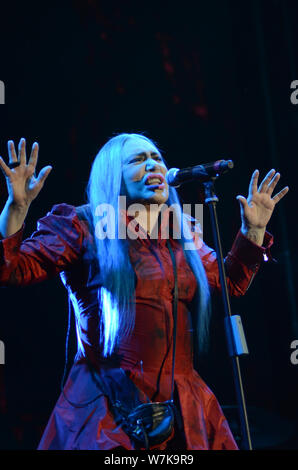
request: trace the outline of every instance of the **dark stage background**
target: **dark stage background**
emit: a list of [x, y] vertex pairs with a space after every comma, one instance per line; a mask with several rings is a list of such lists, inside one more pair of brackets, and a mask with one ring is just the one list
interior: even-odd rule
[[[5, 105], [0, 106], [0, 154], [7, 160], [6, 140], [26, 137], [29, 147], [36, 140], [40, 144], [39, 167], [52, 163], [53, 170], [26, 220], [26, 237], [35, 229], [37, 219], [45, 214], [56, 203], [64, 202], [79, 205], [85, 202], [84, 192], [93, 158], [108, 138], [119, 132], [142, 132], [157, 141], [170, 166], [183, 167], [222, 158], [232, 158], [236, 167], [217, 183], [218, 207], [224, 251], [228, 251], [240, 225], [238, 194], [246, 195], [251, 172], [258, 167], [262, 176], [273, 167], [282, 173], [281, 187], [288, 184], [291, 190], [278, 206], [268, 228], [276, 236], [272, 253], [277, 262], [264, 264], [245, 297], [232, 301], [233, 313], [241, 314], [250, 353], [241, 363], [254, 447], [271, 449], [290, 448], [298, 449], [297, 429], [298, 411], [298, 366], [290, 362], [291, 342], [298, 339], [298, 326], [296, 302], [297, 270], [297, 198], [296, 194], [298, 105], [291, 103], [291, 82], [298, 79], [298, 62], [297, 1], [234, 1], [154, 2], [76, 0], [71, 2], [29, 4], [12, 2], [1, 7], [0, 30], [0, 78], [5, 84]], [[35, 449], [59, 394], [63, 370], [67, 317], [67, 293], [57, 278], [29, 288], [0, 288], [0, 339], [5, 345], [5, 364], [0, 366], [0, 449]], [[198, 365], [200, 373], [219, 399], [237, 436], [234, 386], [223, 333], [221, 301], [215, 301], [210, 352]], [[181, 191], [184, 202], [202, 202], [200, 189], [193, 183]], [[204, 210], [204, 240], [213, 247], [208, 210]], [[0, 174], [0, 198], [3, 207], [6, 197], [5, 178]], [[75, 351], [75, 339], [72, 334], [71, 351]]]

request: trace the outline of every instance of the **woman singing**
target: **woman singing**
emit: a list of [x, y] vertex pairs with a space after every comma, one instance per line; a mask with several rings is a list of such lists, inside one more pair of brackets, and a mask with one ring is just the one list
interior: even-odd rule
[[[215, 252], [205, 245], [199, 237], [197, 226], [182, 210], [176, 190], [168, 186], [165, 178], [167, 167], [157, 146], [141, 134], [120, 134], [110, 139], [100, 150], [93, 163], [87, 188], [88, 200], [86, 205], [77, 207], [66, 204], [55, 205], [50, 213], [38, 221], [37, 229], [29, 239], [22, 240], [23, 224], [31, 203], [37, 197], [51, 169], [48, 165], [35, 177], [39, 146], [34, 143], [28, 163], [26, 157], [25, 140], [21, 138], [17, 156], [13, 141], [8, 142], [9, 163], [0, 162], [7, 183], [8, 199], [0, 217], [1, 250], [0, 261], [0, 286], [23, 286], [39, 282], [59, 274], [66, 288], [75, 316], [78, 350], [67, 380], [39, 444], [39, 449], [82, 449], [95, 450], [156, 448], [161, 449], [238, 449], [226, 420], [214, 395], [193, 367], [193, 351], [195, 343], [202, 350], [208, 338], [209, 295], [221, 289]], [[241, 227], [225, 262], [229, 295], [244, 295], [272, 242], [272, 236], [265, 230], [275, 206], [288, 191], [287, 187], [271, 197], [281, 174], [272, 169], [258, 186], [258, 170], [252, 174], [247, 198], [240, 196]], [[170, 404], [161, 410], [157, 405], [159, 425], [153, 433], [141, 419], [136, 421], [135, 433], [139, 432], [139, 441], [127, 425], [129, 413], [141, 405], [141, 412], [151, 413], [151, 406], [143, 408], [141, 403]]]

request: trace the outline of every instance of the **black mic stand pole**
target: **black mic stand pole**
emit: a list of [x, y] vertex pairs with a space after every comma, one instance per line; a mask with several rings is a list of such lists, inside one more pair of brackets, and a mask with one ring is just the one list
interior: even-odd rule
[[216, 249], [222, 295], [224, 305], [225, 317], [225, 328], [229, 354], [231, 359], [233, 370], [234, 381], [236, 392], [241, 429], [242, 437], [242, 447], [246, 450], [252, 450], [251, 440], [242, 381], [239, 360], [239, 355], [248, 354], [246, 342], [240, 316], [236, 315], [232, 315], [231, 310], [226, 278], [225, 270], [218, 223], [216, 208], [216, 203], [219, 201], [215, 193], [214, 182], [218, 176], [209, 177], [208, 181], [204, 182], [205, 192], [205, 203], [209, 206], [214, 240]]

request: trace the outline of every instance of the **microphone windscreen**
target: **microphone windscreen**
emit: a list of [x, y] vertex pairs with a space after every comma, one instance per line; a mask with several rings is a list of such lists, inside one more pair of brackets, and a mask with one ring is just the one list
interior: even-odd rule
[[166, 180], [169, 185], [173, 185], [174, 187], [174, 183], [176, 175], [179, 170], [178, 168], [171, 168], [166, 174], [165, 176]]

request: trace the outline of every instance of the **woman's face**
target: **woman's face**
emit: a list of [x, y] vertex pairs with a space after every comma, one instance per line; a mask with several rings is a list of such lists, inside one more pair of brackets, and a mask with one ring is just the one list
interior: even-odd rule
[[141, 138], [131, 138], [125, 144], [123, 150], [123, 164], [122, 177], [123, 191], [130, 203], [138, 202], [145, 204], [164, 204], [168, 199], [168, 185], [165, 179], [167, 168], [158, 149], [151, 143]]

